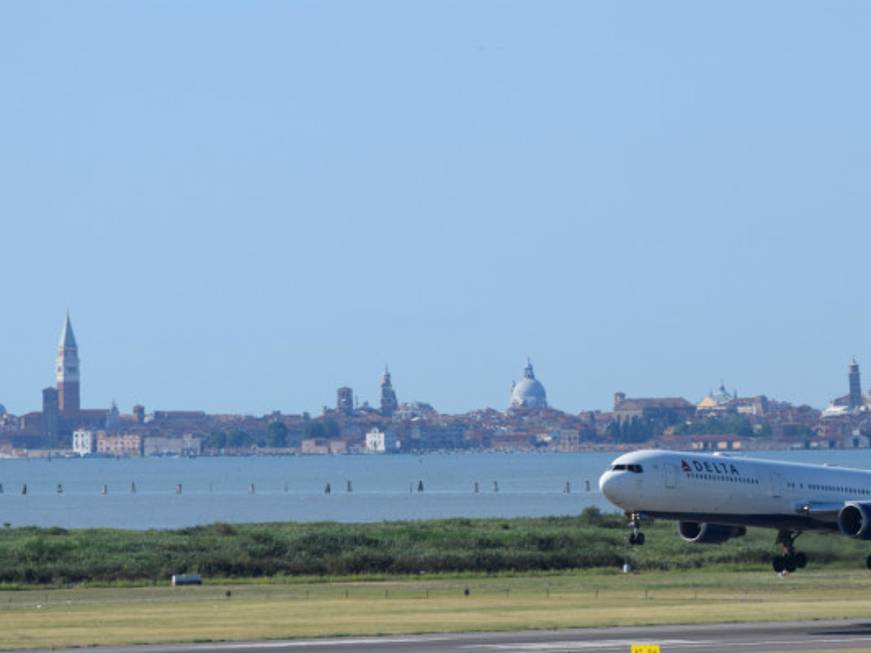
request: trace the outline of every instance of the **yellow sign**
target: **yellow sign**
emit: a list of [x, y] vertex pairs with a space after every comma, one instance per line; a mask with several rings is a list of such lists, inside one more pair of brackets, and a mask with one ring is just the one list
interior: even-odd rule
[[631, 649], [630, 653], [661, 653], [660, 644], [631, 644]]

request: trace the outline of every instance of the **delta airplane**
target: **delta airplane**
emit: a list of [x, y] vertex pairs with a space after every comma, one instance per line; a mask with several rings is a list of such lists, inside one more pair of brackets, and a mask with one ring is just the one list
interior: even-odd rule
[[[772, 559], [773, 570], [792, 572], [807, 565], [807, 555], [795, 550], [795, 539], [804, 531], [839, 532], [851, 538], [871, 540], [871, 471], [823, 465], [800, 464], [715, 454], [711, 455], [657, 450], [640, 450], [617, 457], [599, 479], [599, 489], [607, 499], [625, 512], [632, 530], [628, 543], [638, 545], [644, 544], [644, 535], [640, 529], [642, 516], [678, 521], [679, 537], [690, 543], [714, 544], [745, 535], [747, 527], [777, 528], [776, 543], [783, 551]], [[865, 564], [871, 569], [870, 555]]]

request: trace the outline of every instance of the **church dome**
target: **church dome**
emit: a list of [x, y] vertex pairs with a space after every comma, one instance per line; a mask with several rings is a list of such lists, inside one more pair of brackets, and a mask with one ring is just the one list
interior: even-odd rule
[[513, 385], [511, 394], [510, 407], [536, 408], [547, 408], [546, 392], [544, 386], [535, 377], [531, 362], [528, 362], [524, 370], [524, 376], [521, 381]]

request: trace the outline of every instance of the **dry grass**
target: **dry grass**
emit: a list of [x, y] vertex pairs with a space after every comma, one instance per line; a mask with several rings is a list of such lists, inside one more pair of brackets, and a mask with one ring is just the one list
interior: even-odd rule
[[284, 638], [336, 635], [378, 634], [767, 620], [862, 618], [871, 612], [871, 578], [865, 572], [806, 571], [785, 579], [763, 572], [701, 572], [628, 575], [600, 572], [546, 576], [463, 579], [426, 579], [417, 581], [208, 586], [193, 588], [78, 589], [0, 593], [0, 648], [50, 647], [132, 643]]

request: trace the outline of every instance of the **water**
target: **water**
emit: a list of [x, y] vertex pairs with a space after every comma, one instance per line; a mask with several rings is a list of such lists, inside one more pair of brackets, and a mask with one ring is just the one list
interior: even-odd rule
[[[172, 528], [216, 522], [319, 521], [361, 522], [452, 517], [495, 517], [575, 515], [588, 506], [614, 510], [597, 491], [597, 478], [617, 453], [552, 454], [521, 453], [511, 454], [476, 453], [415, 456], [328, 456], [104, 459], [0, 460], [0, 479], [4, 492], [0, 497], [0, 521], [20, 525], [75, 527]], [[758, 452], [756, 457], [871, 468], [871, 450], [828, 451]], [[331, 494], [323, 492], [329, 482]], [[20, 493], [26, 483], [27, 495]]]

